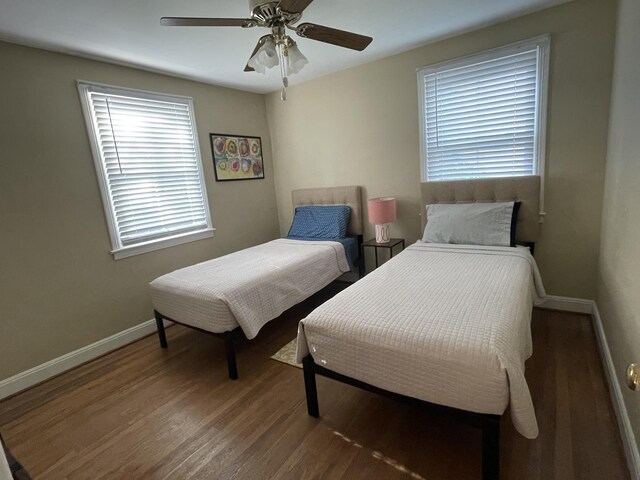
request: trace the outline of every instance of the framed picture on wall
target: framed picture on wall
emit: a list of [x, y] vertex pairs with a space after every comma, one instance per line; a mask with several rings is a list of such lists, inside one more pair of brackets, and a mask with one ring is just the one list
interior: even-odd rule
[[211, 133], [210, 137], [216, 181], [225, 181], [259, 179], [264, 179], [264, 168], [261, 141], [259, 137]]

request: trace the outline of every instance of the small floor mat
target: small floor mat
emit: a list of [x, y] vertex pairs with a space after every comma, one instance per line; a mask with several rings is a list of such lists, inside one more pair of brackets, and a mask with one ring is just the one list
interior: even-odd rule
[[298, 368], [302, 368], [302, 364], [296, 363], [295, 361], [296, 343], [297, 339], [295, 338], [270, 357], [275, 360]]

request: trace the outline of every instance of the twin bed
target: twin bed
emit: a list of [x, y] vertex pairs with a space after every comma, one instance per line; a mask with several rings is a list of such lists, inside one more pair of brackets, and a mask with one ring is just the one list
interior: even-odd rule
[[351, 269], [346, 253], [349, 245], [358, 245], [362, 239], [362, 211], [360, 186], [297, 190], [292, 193], [293, 208], [313, 206], [348, 206], [351, 213], [345, 236], [334, 240], [282, 238], [166, 274], [150, 283], [151, 294], [161, 347], [167, 348], [163, 319], [223, 338], [225, 345], [229, 378], [238, 379], [234, 340], [237, 335], [243, 334], [249, 339], [253, 339], [262, 327], [291, 307], [305, 300]]
[[[308, 413], [318, 418], [319, 412], [315, 375], [321, 375], [368, 390], [443, 411], [483, 430], [483, 480], [499, 478], [499, 420], [509, 406], [514, 427], [526, 438], [535, 438], [538, 432], [534, 409], [524, 374], [524, 362], [532, 353], [530, 322], [533, 305], [545, 294], [531, 251], [538, 235], [539, 176], [482, 180], [428, 183], [422, 185], [423, 220], [425, 216], [424, 206], [436, 204], [521, 202], [516, 226], [517, 240], [529, 247], [440, 244], [417, 242], [371, 273], [317, 308], [299, 323], [297, 357], [303, 364]], [[359, 196], [353, 208], [351, 231], [362, 234]], [[233, 308], [228, 306], [231, 314], [224, 326], [228, 331], [235, 326], [232, 315], [248, 336], [255, 331], [243, 324]], [[172, 311], [170, 304], [161, 305], [167, 315], [180, 316], [187, 310], [189, 299]], [[200, 310], [202, 322], [195, 326], [211, 331], [211, 323], [207, 323], [205, 310]], [[322, 203], [323, 190], [315, 189], [316, 203]], [[280, 309], [275, 309], [263, 318], [271, 317]], [[159, 332], [162, 343], [163, 335], [159, 321]], [[329, 279], [329, 274], [314, 289]], [[241, 303], [245, 293], [239, 293]]]
[[322, 305], [299, 323], [297, 359], [303, 363], [308, 412], [313, 417], [319, 416], [315, 374], [321, 375], [368, 390], [438, 410], [483, 430], [483, 480], [499, 478], [499, 419], [509, 405], [514, 426], [525, 438], [536, 438], [538, 431], [534, 410], [524, 373], [524, 362], [532, 353], [530, 321], [533, 305], [545, 294], [531, 251], [539, 233], [539, 176], [526, 177], [422, 184], [422, 217], [426, 218], [425, 205], [444, 204], [521, 202], [515, 230], [518, 241], [528, 247], [437, 244], [417, 242], [361, 280]]

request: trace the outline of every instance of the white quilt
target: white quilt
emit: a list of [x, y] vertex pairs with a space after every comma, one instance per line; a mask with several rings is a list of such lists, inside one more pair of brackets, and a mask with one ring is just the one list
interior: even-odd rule
[[286, 310], [317, 292], [344, 273], [350, 270], [342, 243], [327, 241], [306, 241], [279, 239], [169, 273], [151, 282], [151, 295], [154, 308], [168, 318], [209, 331], [219, 333], [231, 330], [240, 326], [248, 339], [254, 338], [264, 324], [277, 317]]
[[545, 294], [535, 261], [526, 248], [428, 244], [417, 242], [358, 282], [319, 307], [299, 324], [297, 354], [298, 361], [311, 352], [316, 363], [334, 371], [390, 391], [438, 404], [480, 413], [502, 414], [510, 403], [513, 425], [526, 438], [536, 438], [538, 430], [534, 409], [524, 374], [524, 362], [532, 353], [530, 324], [533, 304], [538, 302]]

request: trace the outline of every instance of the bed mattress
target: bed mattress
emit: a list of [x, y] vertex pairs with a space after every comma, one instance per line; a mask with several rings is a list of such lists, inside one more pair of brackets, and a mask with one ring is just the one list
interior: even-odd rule
[[336, 372], [393, 392], [438, 404], [479, 413], [500, 414], [510, 405], [514, 426], [526, 438], [535, 438], [538, 432], [534, 409], [524, 374], [524, 362], [532, 353], [530, 322], [533, 304], [539, 302], [545, 294], [535, 262], [528, 250], [523, 248], [428, 244], [417, 242], [358, 282], [319, 307], [300, 322], [296, 357], [299, 361], [310, 352], [316, 363]]
[[248, 339], [254, 338], [264, 324], [277, 317], [287, 309], [309, 297], [349, 270], [344, 248], [340, 243], [328, 241], [304, 241], [285, 239], [279, 239], [195, 265], [178, 270], [160, 277], [149, 284], [154, 308], [164, 316], [182, 323], [217, 333], [233, 330], [240, 325]]

